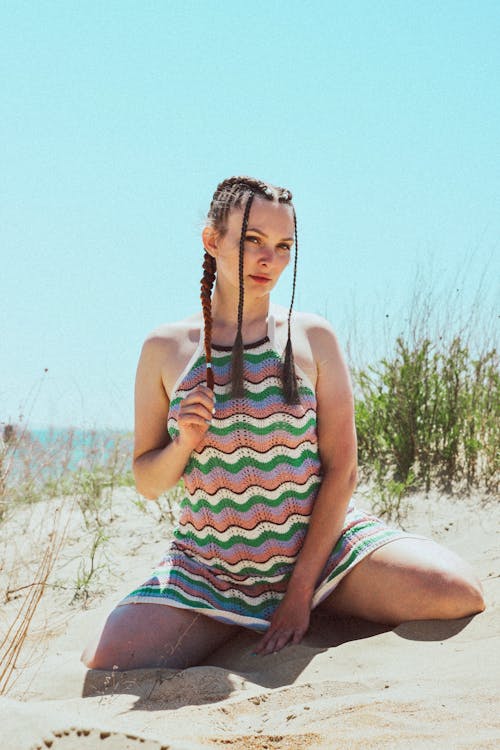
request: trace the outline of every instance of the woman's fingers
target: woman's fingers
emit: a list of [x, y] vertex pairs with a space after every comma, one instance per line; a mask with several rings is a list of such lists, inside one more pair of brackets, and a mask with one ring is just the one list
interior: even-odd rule
[[291, 642], [295, 643], [299, 643], [304, 633], [288, 629], [282, 630], [274, 630], [270, 629], [261, 640], [255, 649], [255, 654], [267, 655], [279, 651]]
[[204, 424], [211, 424], [215, 406], [215, 398], [213, 392], [205, 386], [200, 386], [182, 401], [179, 411], [178, 418], [178, 422], [183, 422], [187, 424], [194, 424], [202, 426]]
[[284, 631], [271, 640], [268, 645], [264, 652], [265, 653], [269, 653], [276, 652], [280, 650], [286, 646], [289, 642], [291, 637], [291, 633]]
[[195, 404], [193, 405], [188, 405], [178, 412], [178, 422], [193, 421], [197, 423], [210, 423], [212, 420], [212, 414], [204, 407]]
[[310, 610], [308, 606], [304, 606], [295, 596], [287, 594], [275, 611], [271, 620], [269, 628], [258, 643], [254, 651], [257, 654], [266, 655], [280, 650], [291, 643], [298, 644], [306, 633], [309, 626]]
[[181, 401], [181, 410], [187, 406], [191, 406], [195, 405], [206, 408], [211, 414], [215, 403], [215, 396], [213, 392], [205, 386], [200, 386], [194, 390], [186, 397]]
[[183, 440], [194, 449], [200, 442], [208, 430], [213, 418], [215, 411], [215, 395], [207, 386], [199, 386], [181, 401], [177, 418], [178, 429]]
[[263, 655], [266, 655], [277, 652], [286, 646], [289, 642], [291, 638], [291, 634], [286, 631], [281, 633], [277, 634], [272, 637], [264, 644], [256, 649], [256, 653]]

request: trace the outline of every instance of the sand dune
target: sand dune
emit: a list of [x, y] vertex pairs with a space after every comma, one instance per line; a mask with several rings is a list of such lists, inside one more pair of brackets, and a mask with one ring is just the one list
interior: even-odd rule
[[[415, 497], [405, 527], [429, 535], [460, 553], [473, 564], [483, 580], [488, 609], [477, 617], [449, 622], [430, 621], [406, 623], [393, 630], [357, 620], [332, 620], [315, 612], [309, 632], [302, 643], [265, 658], [250, 653], [258, 636], [243, 630], [201, 666], [184, 670], [134, 670], [127, 672], [87, 671], [78, 659], [85, 642], [119, 598], [147, 573], [165, 545], [165, 528], [153, 514], [141, 513], [131, 502], [131, 491], [121, 490], [115, 499], [107, 554], [116, 576], [104, 570], [102, 585], [107, 584], [106, 595], [95, 596], [87, 609], [68, 605], [68, 592], [60, 583], [63, 572], [71, 571], [85, 543], [76, 513], [71, 517], [67, 540], [52, 577], [58, 583], [44, 595], [6, 697], [0, 699], [1, 746], [3, 750], [28, 750], [51, 747], [55, 750], [99, 749], [192, 750], [229, 747], [235, 750], [296, 750], [302, 748], [497, 748], [500, 744], [500, 720], [498, 716], [499, 651], [498, 584], [498, 504], [481, 505], [473, 498], [457, 500], [438, 495]], [[20, 541], [16, 550], [28, 570], [34, 564], [36, 545], [29, 554]], [[3, 570], [3, 590], [21, 578], [18, 567]], [[4, 626], [14, 609], [15, 601], [10, 600], [1, 618]], [[49, 515], [46, 508], [34, 526], [42, 538], [40, 519]], [[26, 516], [24, 541], [30, 540], [30, 521]]]

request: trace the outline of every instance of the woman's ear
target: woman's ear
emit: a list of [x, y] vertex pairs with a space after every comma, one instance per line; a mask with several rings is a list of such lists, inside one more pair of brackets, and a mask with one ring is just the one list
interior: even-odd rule
[[213, 227], [207, 226], [202, 230], [202, 239], [205, 250], [213, 257], [216, 258], [218, 250], [217, 244], [218, 236], [216, 231]]

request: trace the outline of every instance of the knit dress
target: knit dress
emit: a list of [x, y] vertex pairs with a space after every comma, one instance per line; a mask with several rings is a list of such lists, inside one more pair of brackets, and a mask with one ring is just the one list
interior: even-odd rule
[[[202, 443], [192, 453], [183, 474], [185, 490], [179, 520], [166, 553], [147, 581], [120, 601], [119, 605], [144, 602], [159, 603], [202, 613], [223, 622], [265, 631], [276, 608], [283, 597], [296, 559], [304, 541], [316, 497], [321, 484], [322, 470], [318, 449], [315, 390], [306, 375], [297, 367], [300, 404], [291, 406], [285, 402], [280, 377], [285, 342], [276, 341], [275, 319], [269, 315], [268, 336], [244, 349], [244, 398], [234, 399], [230, 396], [231, 364], [231, 347], [212, 346], [212, 362], [215, 385], [215, 415]], [[351, 500], [347, 511], [343, 531], [317, 580], [312, 607], [321, 602], [350, 570], [368, 554], [390, 541], [408, 535], [401, 531], [390, 528], [379, 519], [356, 508]], [[181, 402], [194, 388], [207, 382], [202, 336], [197, 348], [172, 391], [167, 427], [172, 440], [178, 433], [177, 418]]]

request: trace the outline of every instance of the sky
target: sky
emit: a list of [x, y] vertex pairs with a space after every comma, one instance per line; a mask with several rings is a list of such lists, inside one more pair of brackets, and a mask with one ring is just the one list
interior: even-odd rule
[[[230, 175], [247, 174], [291, 189], [298, 218], [299, 254], [296, 308], [325, 315], [345, 348], [355, 334], [359, 348], [378, 356], [388, 320], [401, 327], [416, 284], [438, 290], [450, 304], [471, 300], [481, 284], [486, 298], [498, 301], [500, 214], [500, 3], [488, 0], [347, 2], [178, 0], [150, 1], [2, 0], [0, 18], [0, 423], [22, 421], [32, 427], [133, 428], [133, 383], [142, 341], [158, 324], [176, 320], [198, 311], [202, 255], [201, 230], [216, 184]], [[289, 306], [292, 269], [287, 269], [274, 293], [274, 301]]]

